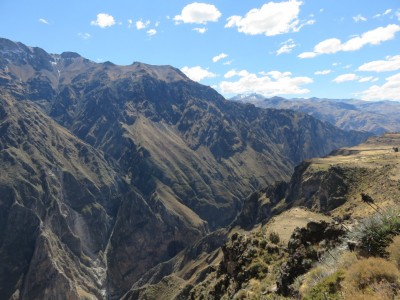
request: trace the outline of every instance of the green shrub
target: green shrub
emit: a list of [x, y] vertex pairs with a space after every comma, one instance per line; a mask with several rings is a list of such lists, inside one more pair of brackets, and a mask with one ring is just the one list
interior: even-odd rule
[[269, 240], [272, 242], [270, 243], [277, 244], [280, 242], [280, 238], [278, 233], [274, 232], [271, 232], [269, 236]]
[[252, 278], [255, 278], [260, 279], [265, 277], [268, 272], [268, 265], [263, 262], [259, 261], [256, 261], [250, 265], [247, 271], [248, 275]]
[[303, 299], [323, 300], [328, 299], [341, 299], [341, 283], [344, 278], [344, 270], [340, 270], [324, 278], [317, 284], [313, 287], [304, 295]]
[[375, 256], [386, 257], [389, 255], [386, 251], [387, 246], [391, 243], [393, 237], [400, 234], [400, 208], [387, 210], [386, 212], [373, 214], [373, 216], [363, 220], [360, 225], [355, 228], [349, 235], [350, 239], [359, 241], [362, 248], [370, 255]]

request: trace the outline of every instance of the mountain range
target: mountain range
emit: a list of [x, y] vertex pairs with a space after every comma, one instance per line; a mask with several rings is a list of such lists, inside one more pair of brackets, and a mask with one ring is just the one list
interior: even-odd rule
[[202, 238], [208, 239], [235, 220], [249, 194], [276, 181], [289, 180], [296, 165], [305, 159], [325, 155], [339, 147], [355, 145], [365, 140], [370, 133], [343, 130], [305, 114], [287, 110], [265, 109], [226, 100], [213, 89], [190, 80], [179, 70], [170, 66], [153, 66], [137, 62], [127, 66], [117, 66], [110, 62], [95, 63], [75, 53], [50, 54], [42, 49], [0, 38], [0, 299], [56, 299], [60, 294], [69, 299], [118, 299], [130, 290], [151, 269], [202, 243]]
[[395, 101], [376, 101], [372, 102], [353, 99], [336, 99], [316, 98], [302, 99], [304, 98], [287, 99], [280, 97], [267, 98], [258, 94], [251, 94], [247, 95], [237, 95], [229, 100], [247, 103], [251, 103], [259, 107], [268, 108], [287, 109], [305, 113], [323, 121], [328, 122], [344, 130], [350, 130], [367, 131], [378, 135], [387, 132], [400, 132], [400, 103]]

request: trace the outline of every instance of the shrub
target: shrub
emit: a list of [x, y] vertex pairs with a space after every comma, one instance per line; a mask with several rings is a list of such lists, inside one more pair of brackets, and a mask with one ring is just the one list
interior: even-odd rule
[[346, 273], [343, 281], [343, 285], [347, 298], [352, 298], [358, 295], [363, 295], [369, 299], [373, 299], [378, 296], [382, 297], [377, 299], [385, 299], [386, 294], [389, 298], [387, 299], [393, 298], [400, 287], [400, 274], [395, 265], [381, 258], [372, 257], [365, 259], [361, 259], [350, 266]]
[[250, 277], [259, 279], [265, 277], [265, 276], [268, 272], [268, 264], [267, 266], [264, 262], [258, 261], [256, 261], [250, 265], [247, 271], [247, 272], [249, 276]]
[[363, 220], [360, 225], [355, 228], [349, 235], [349, 239], [359, 241], [362, 248], [370, 255], [384, 257], [388, 256], [386, 249], [392, 240], [393, 236], [400, 234], [400, 208], [390, 209], [383, 213], [375, 213], [373, 216]]
[[392, 262], [399, 268], [400, 268], [400, 235], [394, 237], [392, 242], [386, 249], [389, 254], [389, 257]]
[[269, 240], [272, 242], [270, 243], [277, 244], [280, 242], [280, 238], [278, 233], [274, 232], [271, 232], [269, 236]]
[[304, 295], [303, 299], [323, 300], [328, 299], [341, 299], [341, 283], [344, 278], [344, 270], [340, 270], [322, 279], [318, 284], [311, 288], [309, 292]]

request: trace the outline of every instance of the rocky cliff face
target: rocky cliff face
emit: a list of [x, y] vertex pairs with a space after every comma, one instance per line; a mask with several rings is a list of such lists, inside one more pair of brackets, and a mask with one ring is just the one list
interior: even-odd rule
[[51, 56], [43, 50], [0, 39], [0, 201], [0, 298], [43, 299], [62, 294], [71, 299], [120, 297], [151, 268], [170, 259], [210, 231], [228, 224], [234, 219], [248, 193], [268, 183], [289, 178], [294, 164], [305, 158], [322, 155], [340, 146], [357, 143], [365, 138], [365, 134], [344, 132], [305, 115], [276, 110], [267, 110], [227, 101], [212, 89], [193, 82], [178, 70], [168, 66], [153, 66], [137, 63], [127, 66], [116, 66], [111, 63], [97, 64], [71, 52]]

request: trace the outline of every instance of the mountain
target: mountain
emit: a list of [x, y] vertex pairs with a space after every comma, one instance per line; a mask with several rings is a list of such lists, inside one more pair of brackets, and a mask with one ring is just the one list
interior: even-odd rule
[[251, 103], [259, 107], [267, 108], [288, 109], [305, 113], [311, 115], [316, 118], [330, 123], [344, 130], [353, 130], [373, 132], [375, 134], [382, 134], [386, 132], [396, 132], [400, 131], [400, 103], [393, 101], [381, 101], [371, 102], [352, 99], [322, 99], [318, 98], [302, 99], [287, 99], [279, 97], [266, 98], [261, 95], [254, 94], [248, 95], [238, 95], [230, 99], [233, 101], [238, 101], [246, 103]]
[[[254, 193], [246, 199], [243, 209], [231, 226], [207, 236], [171, 260], [151, 269], [122, 299], [154, 299], [154, 295], [165, 295], [164, 299], [237, 299], [241, 297], [253, 299], [272, 298], [317, 298], [325, 293], [338, 293], [332, 299], [347, 299], [349, 295], [341, 283], [346, 281], [345, 273], [357, 262], [378, 255], [371, 250], [375, 238], [377, 244], [391, 244], [390, 236], [399, 235], [400, 218], [398, 213], [400, 209], [399, 169], [400, 157], [398, 150], [400, 143], [400, 134], [386, 134], [380, 137], [373, 137], [358, 146], [336, 150], [326, 157], [308, 160], [298, 165], [290, 181], [277, 183]], [[383, 260], [382, 266], [376, 264], [376, 270], [368, 269], [368, 275], [360, 276], [360, 281], [373, 280], [374, 276], [381, 280], [387, 266]], [[365, 296], [369, 299], [380, 299], [386, 282], [380, 286], [351, 295], [363, 295], [374, 292], [377, 297]], [[398, 287], [394, 284], [392, 288], [384, 289], [398, 296]], [[318, 290], [313, 297], [307, 295], [313, 287]], [[330, 276], [336, 272], [343, 274], [333, 280]], [[395, 282], [400, 278], [398, 269], [395, 273]], [[363, 195], [368, 195], [370, 202], [366, 202]], [[370, 233], [378, 235], [365, 238]], [[387, 227], [379, 227], [387, 221]], [[360, 285], [356, 289], [364, 288]]]
[[239, 212], [247, 195], [277, 180], [288, 180], [296, 164], [307, 158], [324, 155], [341, 146], [358, 144], [367, 137], [366, 133], [344, 131], [304, 114], [274, 109], [261, 109], [251, 105], [228, 101], [212, 89], [192, 81], [177, 69], [169, 66], [154, 66], [138, 63], [127, 66], [118, 66], [109, 62], [97, 64], [75, 53], [49, 54], [41, 49], [0, 38], [0, 212], [0, 299], [42, 299], [64, 295], [69, 299], [92, 298], [120, 299], [150, 269], [170, 260], [183, 250], [190, 251], [208, 234], [231, 223]]

